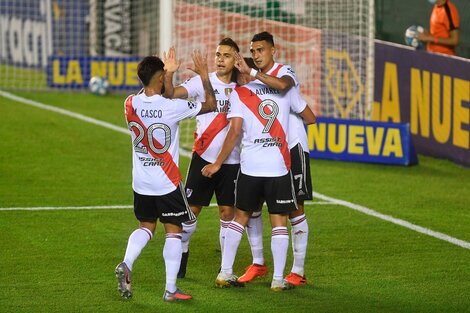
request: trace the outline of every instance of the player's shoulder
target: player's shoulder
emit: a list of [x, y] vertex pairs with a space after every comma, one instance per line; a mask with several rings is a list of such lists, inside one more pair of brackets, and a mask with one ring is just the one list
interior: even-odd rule
[[182, 84], [183, 85], [196, 84], [200, 84], [202, 80], [201, 79], [200, 75], [197, 75], [193, 76], [185, 80]]
[[289, 74], [295, 76], [296, 74], [293, 68], [290, 64], [280, 64], [281, 66], [280, 72], [281, 71], [286, 74]]

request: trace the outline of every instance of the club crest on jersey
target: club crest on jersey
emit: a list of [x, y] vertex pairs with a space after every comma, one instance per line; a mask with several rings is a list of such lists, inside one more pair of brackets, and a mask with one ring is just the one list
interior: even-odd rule
[[225, 88], [224, 91], [225, 94], [228, 98], [230, 95], [233, 90], [233, 88]]
[[195, 105], [197, 104], [191, 101], [188, 101], [188, 108], [191, 109], [197, 108], [195, 107], [198, 105]]
[[186, 197], [189, 198], [192, 194], [193, 190], [188, 188], [186, 188]]

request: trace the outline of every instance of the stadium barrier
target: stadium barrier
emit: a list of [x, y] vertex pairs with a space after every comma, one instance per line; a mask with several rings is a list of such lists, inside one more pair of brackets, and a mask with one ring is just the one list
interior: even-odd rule
[[380, 41], [376, 41], [375, 48], [375, 86], [372, 119], [376, 121], [402, 123], [409, 123], [413, 142], [418, 153], [435, 157], [444, 158], [465, 166], [470, 166], [470, 60], [456, 57], [451, 57], [419, 51], [403, 46]]
[[406, 165], [417, 164], [418, 160], [411, 140], [409, 124], [399, 123], [392, 123], [326, 118], [319, 117], [316, 124], [308, 125], [309, 153], [311, 158], [329, 159], [346, 161]]

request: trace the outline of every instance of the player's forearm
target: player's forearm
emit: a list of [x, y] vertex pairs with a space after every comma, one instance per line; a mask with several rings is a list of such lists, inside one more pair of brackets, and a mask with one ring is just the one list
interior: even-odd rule
[[200, 113], [203, 113], [215, 111], [217, 107], [214, 90], [213, 89], [211, 84], [207, 72], [206, 75], [201, 75], [201, 79], [205, 94], [205, 102], [202, 103], [203, 105], [201, 110]]
[[164, 84], [165, 90], [163, 94], [164, 97], [172, 99], [174, 95], [173, 76], [174, 72], [166, 72], [164, 80]]
[[301, 117], [305, 125], [315, 124], [316, 122], [316, 117], [315, 115], [308, 105], [307, 106], [300, 114]]
[[230, 127], [228, 132], [224, 141], [221, 149], [214, 164], [221, 165], [222, 165], [225, 160], [226, 160], [233, 150], [240, 134], [240, 130], [236, 130], [232, 127]]
[[294, 83], [291, 77], [285, 76], [284, 76], [280, 78], [263, 73], [258, 71], [255, 76], [255, 78], [259, 80], [268, 86], [274, 89], [278, 90], [282, 92], [288, 91], [294, 84]]

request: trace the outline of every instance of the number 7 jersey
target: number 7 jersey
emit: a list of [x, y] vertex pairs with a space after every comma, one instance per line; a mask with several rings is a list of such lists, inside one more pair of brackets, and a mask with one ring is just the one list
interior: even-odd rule
[[132, 185], [135, 192], [144, 195], [165, 195], [175, 190], [181, 180], [181, 175], [178, 167], [179, 157], [179, 121], [196, 116], [202, 108], [202, 103], [178, 99], [172, 100], [156, 95], [148, 97], [143, 93], [135, 96], [131, 95], [125, 100], [125, 117], [131, 134], [133, 146], [133, 167], [132, 171], [133, 181]]

